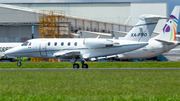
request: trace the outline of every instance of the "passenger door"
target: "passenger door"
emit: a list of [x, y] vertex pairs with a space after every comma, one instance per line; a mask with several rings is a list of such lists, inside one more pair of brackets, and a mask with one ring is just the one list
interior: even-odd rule
[[46, 43], [46, 41], [41, 41], [40, 44], [39, 48], [40, 50], [40, 55], [43, 56], [47, 56]]

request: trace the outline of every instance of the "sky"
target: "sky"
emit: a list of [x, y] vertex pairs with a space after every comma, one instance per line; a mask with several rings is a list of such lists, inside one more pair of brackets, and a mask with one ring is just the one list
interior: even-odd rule
[[[50, 3], [63, 2], [61, 3], [66, 2], [167, 2], [168, 4], [168, 12], [171, 13], [174, 7], [174, 6], [179, 5], [180, 7], [180, 0], [0, 0], [0, 3], [42, 3], [47, 2], [45, 3]], [[179, 23], [178, 32], [180, 32], [180, 25]]]

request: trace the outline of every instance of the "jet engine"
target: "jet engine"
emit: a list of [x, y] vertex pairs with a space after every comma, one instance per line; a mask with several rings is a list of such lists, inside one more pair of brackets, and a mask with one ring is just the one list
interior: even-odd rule
[[113, 41], [106, 39], [100, 39], [96, 38], [98, 39], [94, 39], [88, 38], [90, 39], [84, 39], [84, 45], [90, 48], [100, 48], [113, 46]]

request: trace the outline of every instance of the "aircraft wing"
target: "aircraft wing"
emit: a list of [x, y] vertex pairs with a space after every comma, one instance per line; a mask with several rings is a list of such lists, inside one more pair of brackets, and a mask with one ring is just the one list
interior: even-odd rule
[[168, 45], [173, 44], [175, 43], [172, 41], [168, 41], [164, 40], [156, 39], [158, 41]]
[[53, 54], [53, 56], [57, 58], [76, 58], [80, 56], [81, 56], [80, 51], [60, 51]]

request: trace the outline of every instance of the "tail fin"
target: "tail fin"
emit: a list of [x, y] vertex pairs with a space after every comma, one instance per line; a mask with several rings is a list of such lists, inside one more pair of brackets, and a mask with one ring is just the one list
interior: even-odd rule
[[180, 11], [180, 6], [175, 6], [173, 11], [172, 12], [170, 16], [170, 18], [173, 18], [168, 20], [167, 21], [163, 29], [159, 35], [155, 37], [154, 38], [154, 39], [158, 39], [166, 41], [175, 41], [176, 37], [177, 30], [178, 26], [179, 15]]
[[152, 34], [157, 24], [160, 19], [166, 19], [166, 17], [164, 17], [157, 15], [153, 15], [148, 14], [144, 15], [141, 15], [139, 19], [140, 19], [139, 21], [127, 35], [125, 36], [125, 40], [128, 40], [142, 42], [148, 42], [151, 37]]

